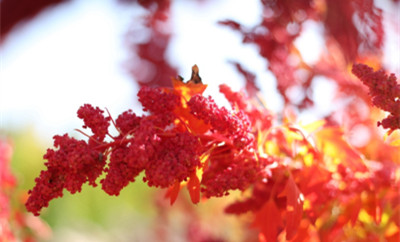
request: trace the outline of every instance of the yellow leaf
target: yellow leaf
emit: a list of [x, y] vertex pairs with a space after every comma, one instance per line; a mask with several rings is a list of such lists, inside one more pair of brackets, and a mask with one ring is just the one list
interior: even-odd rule
[[320, 120], [307, 124], [300, 124], [300, 127], [306, 131], [308, 132], [306, 133], [311, 133], [315, 131], [325, 125], [326, 121], [324, 120]]

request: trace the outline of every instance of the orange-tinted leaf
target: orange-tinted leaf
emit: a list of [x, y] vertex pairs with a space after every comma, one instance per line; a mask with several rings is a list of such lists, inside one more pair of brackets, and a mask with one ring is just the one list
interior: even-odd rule
[[211, 127], [211, 125], [209, 124], [205, 124], [203, 120], [200, 120], [190, 113], [190, 109], [187, 107], [178, 107], [178, 108], [173, 111], [179, 116], [182, 122], [184, 122], [186, 127], [194, 134], [203, 134], [208, 131]]
[[199, 69], [196, 64], [192, 68], [192, 75], [190, 80], [185, 83], [181, 77], [177, 78], [172, 78], [173, 90], [175, 93], [181, 97], [181, 105], [176, 108], [174, 112], [180, 119], [189, 131], [195, 134], [202, 134], [206, 132], [206, 131], [210, 129], [210, 125], [205, 124], [203, 120], [200, 120], [191, 114], [190, 110], [187, 105], [187, 103], [191, 98], [193, 96], [197, 94], [202, 94], [208, 86], [203, 84], [199, 75]]
[[362, 206], [360, 196], [356, 196], [355, 198], [350, 201], [349, 202], [346, 207], [344, 214], [350, 221], [352, 226], [354, 226], [358, 218], [360, 210]]
[[169, 187], [167, 193], [165, 194], [165, 198], [170, 198], [170, 204], [173, 205], [176, 200], [180, 190], [180, 183], [181, 182], [177, 181], [173, 185]]
[[263, 238], [269, 242], [273, 242], [277, 241], [277, 237], [279, 232], [282, 227], [282, 220], [280, 212], [277, 207], [273, 199], [268, 200], [263, 206], [256, 214], [256, 216], [252, 226], [259, 228]]
[[320, 197], [319, 195], [320, 193], [325, 191], [326, 184], [330, 181], [331, 177], [331, 173], [328, 171], [324, 169], [320, 169], [317, 165], [309, 167], [304, 167], [302, 170], [302, 175], [300, 180], [299, 178], [299, 187], [301, 187], [303, 194], [312, 194], [316, 193], [317, 196]]
[[284, 192], [287, 198], [287, 202], [286, 209], [287, 213], [286, 218], [287, 216], [286, 223], [286, 239], [289, 240], [293, 238], [296, 234], [298, 228], [303, 215], [303, 207], [304, 199], [302, 194], [291, 176], [289, 176]]
[[193, 172], [190, 177], [188, 182], [187, 186], [191, 199], [191, 201], [195, 204], [197, 204], [200, 200], [200, 182], [196, 174], [196, 172]]
[[303, 219], [301, 222], [296, 235], [292, 240], [289, 241], [294, 242], [301, 242], [305, 241], [310, 242], [319, 242], [319, 241], [316, 229], [312, 225], [308, 219]]
[[206, 132], [210, 127], [210, 125], [206, 125], [203, 121], [196, 118], [190, 113], [190, 109], [187, 106], [186, 102], [190, 100], [192, 96], [203, 93], [207, 87], [207, 85], [202, 84], [201, 79], [198, 74], [198, 69], [196, 65], [192, 69], [192, 79], [185, 83], [182, 79], [172, 78], [172, 82], [174, 91], [181, 97], [182, 105], [176, 108], [174, 111], [180, 118], [185, 124], [188, 129], [192, 132], [196, 134], [201, 134]]
[[397, 231], [397, 232], [389, 236], [388, 236], [385, 238], [387, 242], [396, 242], [400, 241], [400, 230]]
[[343, 211], [337, 218], [337, 220], [336, 225], [343, 226], [348, 223], [350, 223], [350, 226], [355, 226], [360, 214], [361, 208], [363, 208], [363, 205], [360, 194], [355, 196], [350, 198], [350, 196], [347, 201], [341, 201], [340, 206], [342, 211]]
[[340, 128], [336, 127], [328, 127], [321, 130], [316, 133], [316, 139], [317, 147], [326, 155], [331, 157], [344, 165], [354, 171], [366, 171], [367, 169], [361, 157], [345, 140], [343, 136], [343, 132]]

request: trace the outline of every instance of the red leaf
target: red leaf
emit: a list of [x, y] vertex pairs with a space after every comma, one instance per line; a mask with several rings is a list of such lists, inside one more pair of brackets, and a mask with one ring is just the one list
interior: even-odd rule
[[301, 242], [305, 241], [312, 242], [316, 242], [320, 241], [316, 233], [317, 233], [315, 229], [311, 224], [311, 221], [307, 219], [303, 219], [301, 222], [296, 235], [291, 241], [292, 242]]
[[392, 235], [386, 236], [386, 241], [389, 242], [396, 242], [400, 241], [400, 231], [397, 231], [396, 233]]
[[266, 241], [277, 241], [277, 237], [279, 232], [282, 227], [282, 221], [280, 212], [277, 207], [273, 199], [268, 200], [263, 206], [256, 214], [256, 216], [252, 226], [260, 228], [260, 233], [263, 235], [258, 237], [264, 237]]
[[375, 192], [367, 192], [367, 195], [365, 199], [366, 205], [365, 203], [365, 208], [368, 214], [374, 218], [376, 223], [378, 224], [381, 222], [382, 210], [382, 205], [377, 197], [377, 193]]
[[287, 213], [286, 228], [286, 239], [289, 240], [293, 238], [296, 234], [298, 228], [303, 214], [303, 200], [304, 202], [303, 196], [293, 179], [292, 176], [289, 176], [284, 192], [287, 198], [287, 202], [286, 209]]
[[[358, 216], [362, 205], [361, 201], [360, 196], [357, 196], [351, 200], [347, 205], [345, 209], [345, 213], [344, 213], [348, 218], [350, 221], [352, 226], [355, 226], [356, 221], [358, 220]], [[347, 222], [346, 220], [345, 222]]]
[[195, 170], [191, 175], [188, 182], [187, 186], [191, 199], [191, 201], [195, 204], [197, 204], [200, 200], [200, 182], [197, 176]]
[[180, 183], [181, 182], [177, 181], [173, 185], [169, 187], [167, 193], [165, 194], [165, 198], [170, 198], [170, 204], [173, 205], [176, 200], [180, 190]]

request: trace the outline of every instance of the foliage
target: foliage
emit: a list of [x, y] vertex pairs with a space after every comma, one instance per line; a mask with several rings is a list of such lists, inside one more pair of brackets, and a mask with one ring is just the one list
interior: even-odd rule
[[[259, 24], [250, 28], [232, 20], [223, 20], [218, 23], [240, 33], [244, 44], [257, 45], [260, 54], [268, 63], [267, 69], [277, 78], [277, 89], [284, 101], [284, 111], [276, 115], [268, 109], [260, 97], [256, 76], [237, 61], [231, 62], [246, 81], [245, 91], [235, 92], [226, 84], [220, 85], [220, 91], [230, 103], [229, 107], [218, 106], [212, 97], [202, 96], [207, 86], [202, 83], [197, 65], [193, 67], [191, 79], [185, 83], [181, 77], [173, 78], [170, 85], [169, 78], [177, 73], [165, 56], [172, 31], [168, 27], [171, 1], [125, 1], [138, 4], [148, 12], [143, 25], [151, 32], [147, 43], [130, 43], [134, 58], [131, 68], [132, 74], [141, 85], [138, 97], [146, 114], [140, 116], [129, 110], [119, 115], [116, 120], [99, 108], [86, 103], [78, 111], [78, 117], [84, 121], [83, 129], [91, 129], [91, 135], [77, 130], [89, 137], [87, 141], [74, 139], [67, 134], [54, 136], [54, 149], [48, 149], [45, 155], [47, 169], [40, 173], [26, 203], [26, 209], [36, 215], [54, 199], [63, 196], [64, 188], [73, 194], [80, 191], [85, 183], [95, 187], [99, 184], [107, 194], [118, 196], [122, 189], [142, 175], [147, 186], [167, 190], [166, 197], [172, 206], [185, 186], [192, 203], [206, 202], [210, 199], [230, 196], [235, 190], [240, 192], [239, 197], [225, 208], [226, 213], [238, 216], [248, 214], [251, 218], [249, 225], [258, 230], [258, 241], [398, 241], [400, 237], [400, 154], [398, 132], [400, 128], [400, 86], [394, 74], [388, 76], [381, 64], [384, 35], [383, 12], [375, 6], [372, 0], [321, 0], [282, 1], [262, 0], [263, 16]], [[304, 124], [298, 120], [297, 114], [311, 109], [318, 101], [313, 98], [314, 86], [319, 77], [323, 77], [336, 84], [334, 102], [344, 104], [315, 122]], [[295, 44], [305, 25], [310, 20], [324, 27], [325, 50], [315, 63], [306, 62]], [[389, 113], [378, 125], [388, 130], [386, 141], [382, 138], [382, 130], [376, 127], [376, 121], [381, 119], [381, 113], [373, 105]], [[291, 97], [290, 90], [300, 89], [301, 99], [295, 100]], [[368, 137], [360, 143], [352, 141], [351, 135]], [[113, 126], [117, 131], [117, 135], [111, 135]], [[378, 71], [366, 65], [354, 63], [367, 63]], [[351, 65], [353, 73], [359, 80], [350, 74]]]

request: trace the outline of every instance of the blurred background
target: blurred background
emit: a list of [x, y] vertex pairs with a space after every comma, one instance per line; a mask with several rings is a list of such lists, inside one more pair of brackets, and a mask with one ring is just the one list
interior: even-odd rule
[[[128, 108], [139, 109], [136, 101], [137, 83], [125, 67], [132, 54], [127, 39], [128, 31], [139, 29], [145, 11], [139, 7], [111, 0], [99, 1], [77, 1], [68, 1], [42, 12], [28, 23], [16, 26], [12, 33], [6, 37], [1, 46], [1, 110], [3, 127], [8, 129], [31, 125], [46, 140], [50, 140], [54, 133], [65, 133], [81, 125], [80, 121], [73, 118], [80, 105], [87, 102], [102, 108], [107, 107], [114, 117]], [[226, 60], [250, 60], [246, 65], [254, 71], [265, 72], [265, 63], [258, 55], [255, 47], [242, 45], [240, 35], [215, 23], [222, 19], [234, 19], [250, 26], [254, 25], [260, 20], [262, 8], [257, 0], [244, 3], [240, 1], [216, 1], [212, 3], [205, 1], [176, 1], [171, 7], [171, 22], [174, 33], [165, 57], [176, 66], [180, 75], [189, 80], [192, 65], [197, 64], [204, 81], [214, 92], [220, 83], [230, 83], [236, 90], [243, 86], [243, 80]], [[130, 37], [136, 42], [146, 40], [146, 29]], [[275, 89], [272, 79], [269, 89]], [[169, 27], [165, 26], [166, 32]]]
[[[137, 78], [149, 79], [152, 74], [150, 65], [139, 73], [131, 67], [141, 62], [133, 46], [148, 42], [151, 34], [145, 27], [148, 9], [134, 1], [101, 0], [73, 0], [69, 1], [56, 1], [33, 16], [12, 26], [8, 29], [3, 26], [0, 47], [0, 139], [6, 140], [12, 149], [11, 168], [18, 181], [15, 200], [23, 199], [25, 192], [33, 187], [35, 178], [44, 167], [42, 156], [51, 145], [53, 135], [68, 133], [76, 137], [81, 137], [73, 129], [81, 127], [82, 123], [76, 116], [76, 112], [82, 104], [87, 103], [108, 109], [114, 118], [129, 108], [140, 113], [141, 109], [136, 97], [139, 86]], [[178, 211], [165, 214], [162, 196], [139, 181], [124, 189], [119, 197], [110, 197], [100, 190], [85, 186], [82, 193], [73, 195], [66, 192], [64, 198], [54, 200], [41, 216], [43, 222], [34, 222], [44, 241], [158, 241], [162, 236], [177, 237], [170, 241], [183, 241], [189, 230], [213, 234], [216, 238], [231, 237], [230, 241], [252, 235], [243, 235], [238, 228], [234, 234], [231, 229], [240, 226], [233, 217], [223, 216], [224, 202], [211, 201], [197, 206], [197, 212], [189, 212], [187, 217]], [[259, 23], [263, 17], [262, 3], [257, 0], [242, 1], [238, 0], [196, 1], [177, 0], [172, 2], [166, 26], [157, 26], [160, 41], [165, 37], [169, 41], [164, 57], [178, 73], [169, 70], [164, 73], [178, 74], [189, 80], [192, 65], [197, 64], [204, 83], [209, 85], [206, 93], [218, 97], [218, 84], [227, 83], [235, 90], [245, 87], [245, 81], [231, 62], [239, 62], [248, 70], [256, 75], [256, 81], [269, 108], [276, 113], [282, 111], [284, 103], [277, 90], [276, 78], [266, 67], [268, 63], [259, 54], [256, 45], [242, 45], [242, 35], [216, 23], [221, 20], [232, 19], [249, 28]], [[383, 64], [388, 71], [400, 74], [400, 6], [398, 1], [374, 1], [383, 11], [385, 28]], [[295, 43], [307, 64], [314, 64], [324, 50], [323, 27], [320, 23], [310, 20], [303, 24], [302, 31]], [[331, 111], [334, 85], [322, 81], [315, 87], [316, 108], [304, 115], [304, 120], [314, 120]], [[4, 7], [7, 1], [2, 0], [1, 16], [7, 17], [13, 9]], [[180, 199], [176, 207], [185, 208], [187, 200]], [[209, 221], [217, 221], [227, 226], [214, 225]], [[219, 219], [208, 219], [217, 215]], [[186, 228], [182, 228], [179, 224], [185, 224]]]

